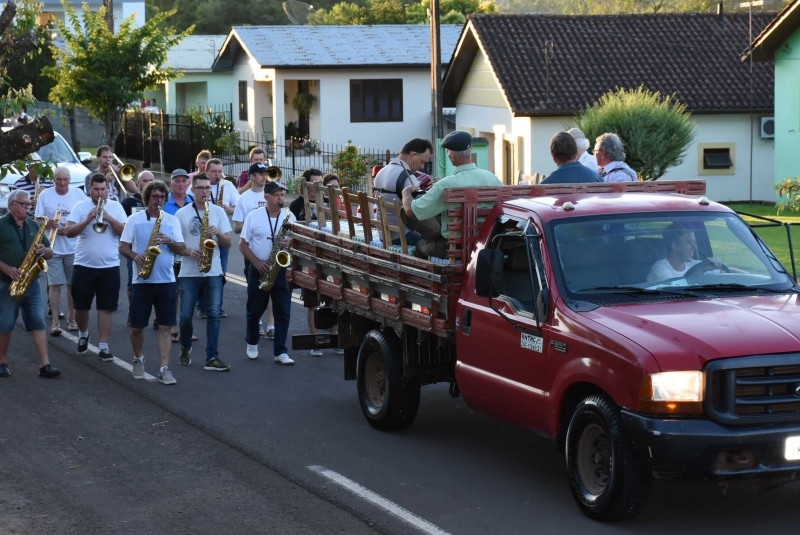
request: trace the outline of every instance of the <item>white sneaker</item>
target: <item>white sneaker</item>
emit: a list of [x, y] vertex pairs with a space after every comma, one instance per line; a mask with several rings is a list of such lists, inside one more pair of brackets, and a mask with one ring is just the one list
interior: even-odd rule
[[158, 381], [166, 385], [173, 385], [177, 383], [177, 382], [169, 368], [164, 367], [160, 372], [158, 377]]
[[284, 365], [292, 365], [294, 364], [294, 360], [289, 357], [287, 353], [282, 353], [274, 358], [275, 363], [281, 364]]
[[257, 359], [259, 354], [258, 349], [258, 345], [253, 345], [247, 344], [247, 348], [246, 353], [247, 353], [247, 357], [252, 360]]
[[132, 375], [134, 379], [144, 379], [145, 375], [144, 366], [144, 359], [138, 359], [134, 358], [132, 361]]
[[313, 349], [310, 351], [310, 355], [314, 357], [322, 357], [324, 353], [323, 352], [321, 349]]

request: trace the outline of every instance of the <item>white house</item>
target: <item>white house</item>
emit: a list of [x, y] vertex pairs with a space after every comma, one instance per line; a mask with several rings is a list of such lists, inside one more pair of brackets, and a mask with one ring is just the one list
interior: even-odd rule
[[[261, 132], [269, 137], [283, 139], [289, 122], [299, 129], [294, 134], [337, 144], [351, 143], [366, 148], [397, 150], [412, 137], [431, 137], [431, 121], [430, 28], [426, 25], [381, 25], [377, 26], [235, 26], [227, 37], [213, 67], [213, 73], [225, 73], [229, 78], [229, 91], [234, 103], [234, 124], [237, 129]], [[441, 29], [441, 59], [444, 67], [452, 55], [461, 27], [456, 25], [443, 25]], [[300, 98], [311, 106], [307, 113], [299, 113], [295, 104], [297, 93], [312, 96]]]
[[[575, 126], [575, 116], [606, 93], [617, 88], [633, 89], [642, 87], [677, 97], [693, 116], [696, 134], [680, 165], [670, 169], [662, 179], [706, 179], [709, 196], [715, 200], [773, 200], [773, 139], [761, 135], [761, 117], [772, 115], [774, 73], [771, 63], [755, 64], [752, 75], [748, 64], [740, 62], [739, 55], [749, 44], [748, 14], [727, 14], [721, 19], [709, 14], [662, 14], [605, 16], [471, 15], [464, 27], [443, 83], [444, 106], [456, 106], [456, 127], [488, 139], [490, 168], [507, 183], [515, 183], [521, 175], [548, 174], [556, 168], [549, 153], [549, 140], [555, 132]], [[753, 14], [753, 35], [771, 20], [770, 14]]]

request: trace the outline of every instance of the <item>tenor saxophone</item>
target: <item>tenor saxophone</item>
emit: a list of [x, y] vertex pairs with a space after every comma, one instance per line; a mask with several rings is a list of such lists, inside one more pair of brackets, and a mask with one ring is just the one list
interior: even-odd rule
[[213, 257], [213, 252], [217, 245], [213, 239], [209, 238], [202, 239], [209, 227], [210, 202], [206, 198], [204, 202], [205, 208], [205, 213], [202, 221], [201, 230], [201, 249], [202, 257], [198, 264], [199, 271], [203, 273], [208, 273], [211, 269]]
[[12, 281], [9, 287], [11, 297], [16, 300], [22, 299], [31, 285], [32, 281], [38, 277], [40, 272], [47, 272], [47, 263], [41, 256], [37, 256], [35, 252], [36, 247], [40, 244], [44, 236], [45, 231], [48, 218], [44, 217], [32, 244], [28, 250], [22, 263], [18, 268], [21, 275], [17, 280]]
[[291, 256], [289, 252], [280, 248], [280, 243], [284, 238], [289, 229], [287, 225], [289, 209], [284, 208], [282, 212], [284, 213], [284, 218], [280, 229], [277, 235], [273, 240], [273, 244], [271, 252], [266, 262], [268, 267], [266, 272], [261, 276], [258, 289], [269, 292], [273, 287], [281, 268], [288, 267], [292, 260]]
[[156, 236], [160, 231], [161, 221], [162, 223], [163, 212], [160, 205], [157, 205], [158, 215], [151, 233], [145, 253], [145, 258], [138, 273], [139, 278], [146, 279], [150, 277], [153, 268], [158, 255], [161, 254], [161, 249], [156, 243]]

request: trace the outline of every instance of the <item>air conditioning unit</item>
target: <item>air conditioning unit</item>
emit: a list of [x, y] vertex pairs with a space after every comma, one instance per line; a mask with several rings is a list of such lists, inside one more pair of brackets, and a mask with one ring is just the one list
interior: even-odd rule
[[775, 121], [774, 117], [761, 117], [760, 132], [760, 137], [763, 139], [773, 139], [775, 132]]

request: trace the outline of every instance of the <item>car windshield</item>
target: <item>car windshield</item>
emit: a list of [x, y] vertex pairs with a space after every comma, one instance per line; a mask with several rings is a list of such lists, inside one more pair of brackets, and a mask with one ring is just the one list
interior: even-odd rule
[[697, 213], [678, 212], [670, 213], [620, 215], [557, 221], [553, 227], [557, 258], [553, 263], [565, 290], [575, 299], [585, 299], [592, 295], [617, 295], [632, 299], [642, 295], [665, 296], [693, 296], [714, 293], [794, 292], [797, 288], [783, 266], [737, 215], [729, 212]]
[[38, 148], [37, 153], [43, 161], [48, 161], [55, 164], [72, 163], [80, 163], [72, 150], [62, 136], [56, 136], [53, 142]]

